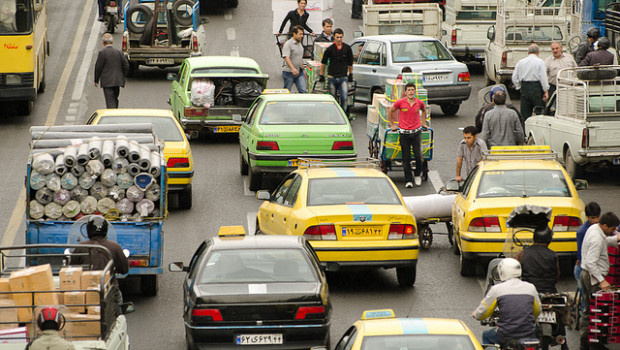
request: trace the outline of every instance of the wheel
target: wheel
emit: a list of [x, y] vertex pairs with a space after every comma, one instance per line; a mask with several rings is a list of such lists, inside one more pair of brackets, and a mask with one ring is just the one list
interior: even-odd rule
[[419, 233], [419, 238], [422, 249], [428, 249], [431, 247], [433, 238], [432, 233], [432, 229], [427, 225], [422, 224], [420, 228]]
[[581, 165], [577, 164], [574, 160], [572, 156], [572, 154], [569, 148], [567, 148], [564, 154], [564, 162], [565, 168], [571, 179], [575, 179], [582, 175], [582, 171], [583, 169]]
[[[457, 238], [454, 238], [453, 251], [453, 252], [455, 255], [459, 255], [460, 253], [460, 249], [458, 245], [458, 243], [456, 239]], [[454, 227], [453, 223], [452, 226]]]
[[485, 66], [484, 74], [485, 82], [485, 86], [489, 86], [493, 85], [494, 81], [490, 78], [486, 69], [486, 67]]
[[140, 284], [140, 288], [143, 295], [148, 296], [156, 296], [158, 292], [158, 275], [146, 275], [141, 277]]
[[440, 106], [442, 111], [444, 115], [455, 115], [458, 111], [460, 107], [461, 102], [450, 102], [452, 103], [441, 104]]
[[259, 190], [262, 184], [262, 173], [259, 171], [252, 168], [251, 163], [248, 164], [249, 170], [248, 168], [249, 176], [249, 190], [254, 191], [255, 191]]
[[30, 115], [34, 107], [34, 100], [24, 100], [17, 102], [18, 104], [17, 108], [18, 110], [18, 114], [23, 115]]
[[535, 141], [533, 136], [530, 134], [527, 139], [527, 140], [526, 144], [529, 145], [535, 145]]
[[136, 23], [137, 21], [148, 23], [153, 16], [153, 12], [147, 5], [143, 4], [139, 4], [139, 5], [131, 7], [128, 11], [125, 19], [128, 30], [133, 33], [140, 34], [145, 31], [145, 25]]
[[173, 16], [175, 21], [179, 24], [185, 26], [190, 26], [193, 22], [192, 9], [194, 2], [191, 0], [175, 0], [172, 6]]
[[178, 194], [179, 208], [187, 210], [192, 208], [192, 189], [191, 185], [188, 185], [187, 187]]
[[244, 158], [243, 157], [241, 151], [240, 152], [239, 156], [240, 174], [244, 176], [247, 175], [248, 175], [248, 165]]
[[416, 266], [412, 266], [414, 267], [397, 267], [396, 269], [398, 282], [401, 287], [410, 287], [414, 285], [416, 278]]
[[40, 83], [38, 88], [37, 93], [41, 93], [45, 92], [46, 87], [45, 76], [44, 74], [43, 76]]
[[238, 6], [238, 2], [239, 4], [238, 0], [228, 0], [226, 5], [227, 5], [228, 8], [237, 8]]
[[421, 177], [422, 181], [427, 181], [428, 179], [428, 173], [429, 171], [428, 166], [428, 162], [425, 160], [423, 160], [422, 163], [422, 170]]
[[454, 228], [452, 222], [446, 222], [446, 226], [448, 233], [447, 232], [449, 242], [453, 247], [455, 246], [454, 237]]
[[460, 272], [461, 276], [474, 276], [476, 271], [475, 266], [476, 268], [476, 264], [475, 260], [468, 259], [464, 258], [463, 254], [461, 251], [460, 258]]
[[139, 64], [136, 62], [129, 62], [129, 69], [128, 76], [133, 77], [137, 76], [137, 75], [139, 68]]
[[107, 28], [107, 32], [113, 34], [114, 34], [116, 21], [113, 15], [109, 14], [106, 15]]
[[257, 217], [256, 221], [255, 230], [255, 235], [263, 235], [265, 234], [261, 231], [259, 221]]

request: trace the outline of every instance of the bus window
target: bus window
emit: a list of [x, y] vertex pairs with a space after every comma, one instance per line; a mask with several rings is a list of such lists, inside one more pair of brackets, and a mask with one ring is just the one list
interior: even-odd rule
[[32, 17], [31, 0], [0, 0], [0, 34], [21, 33], [28, 33], [32, 31]]

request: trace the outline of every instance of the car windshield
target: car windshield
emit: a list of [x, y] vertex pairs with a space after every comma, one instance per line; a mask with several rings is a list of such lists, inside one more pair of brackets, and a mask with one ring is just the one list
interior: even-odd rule
[[301, 249], [232, 249], [213, 251], [206, 261], [206, 264], [202, 270], [198, 279], [198, 283], [207, 284], [232, 283], [254, 283], [277, 282], [315, 282], [317, 278], [310, 261]]
[[550, 42], [556, 40], [562, 40], [563, 36], [560, 27], [556, 26], [511, 26], [506, 28], [506, 34], [505, 38], [506, 42], [524, 42], [522, 41], [531, 42]]
[[473, 350], [475, 349], [470, 339], [467, 335], [448, 335], [420, 334], [407, 334], [405, 335], [395, 335], [367, 336], [363, 338], [361, 350], [373, 350], [377, 349], [388, 350], [432, 350], [439, 349], [462, 350]]
[[477, 196], [479, 198], [510, 197], [570, 197], [570, 192], [564, 174], [559, 170], [501, 170], [497, 171], [484, 171], [482, 174]]
[[[33, 27], [33, 11], [31, 7], [32, 1], [26, 0], [2, 0], [0, 3], [0, 35], [9, 34], [22, 34], [31, 32]], [[7, 44], [5, 44], [3, 48], [7, 49]], [[8, 47], [9, 49], [13, 49], [15, 47]]]
[[427, 41], [420, 41], [398, 42], [392, 43], [392, 55], [394, 63], [418, 62], [427, 61], [454, 60], [448, 52], [443, 46], [442, 44], [434, 40], [429, 40]]
[[342, 111], [336, 103], [328, 101], [323, 102], [317, 101], [279, 101], [275, 102], [268, 102], [262, 112], [260, 119], [259, 124], [264, 125], [336, 125], [346, 125], [346, 120]]
[[175, 121], [170, 118], [164, 117], [136, 116], [102, 116], [97, 124], [117, 124], [140, 123], [152, 123], [153, 125], [156, 136], [160, 139], [171, 142], [179, 142], [184, 141], [181, 133], [176, 125]]
[[257, 70], [253, 68], [237, 67], [210, 67], [206, 68], [197, 68], [192, 70], [192, 74], [198, 75], [199, 74], [260, 74]]
[[[401, 201], [388, 179], [380, 177], [336, 177], [332, 178], [318, 178], [309, 180], [307, 206], [357, 204], [400, 205]], [[339, 169], [333, 169], [338, 173]]]

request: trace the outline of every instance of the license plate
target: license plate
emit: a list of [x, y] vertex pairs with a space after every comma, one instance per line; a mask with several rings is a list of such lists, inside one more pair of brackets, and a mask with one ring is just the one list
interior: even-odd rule
[[615, 158], [613, 161], [613, 165], [620, 165], [620, 158]]
[[217, 133], [230, 133], [239, 132], [240, 127], [238, 126], [218, 126], [214, 128], [214, 132]]
[[152, 58], [146, 60], [147, 65], [153, 65], [166, 64], [170, 64], [170, 65], [174, 64], [174, 59], [170, 58]]
[[451, 78], [451, 74], [425, 74], [424, 77], [424, 81], [427, 82], [446, 81], [450, 80]]
[[299, 161], [298, 159], [292, 159], [288, 161], [288, 166], [291, 167], [298, 167]]
[[255, 345], [276, 344], [283, 344], [283, 338], [282, 334], [249, 334], [243, 335], [236, 335], [236, 345]]
[[363, 237], [378, 236], [382, 235], [382, 227], [378, 226], [359, 226], [354, 227], [342, 227], [342, 237]]
[[110, 13], [114, 14], [118, 13], [118, 8], [116, 7], [112, 7], [108, 6], [107, 8], [107, 12]]
[[551, 311], [544, 311], [540, 313], [538, 317], [538, 322], [549, 323], [556, 323], [556, 313]]

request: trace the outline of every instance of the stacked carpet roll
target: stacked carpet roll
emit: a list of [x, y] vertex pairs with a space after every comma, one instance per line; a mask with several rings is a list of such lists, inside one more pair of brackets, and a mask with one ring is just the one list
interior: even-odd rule
[[161, 189], [166, 187], [162, 184], [163, 145], [154, 134], [152, 124], [113, 124], [109, 125], [82, 125], [45, 127], [37, 126], [31, 128], [32, 140], [29, 160], [30, 164], [27, 183], [29, 187], [29, 220], [59, 220], [63, 221], [78, 220], [82, 215], [95, 214], [118, 214], [120, 220], [141, 220], [145, 217], [155, 217], [161, 214]]

